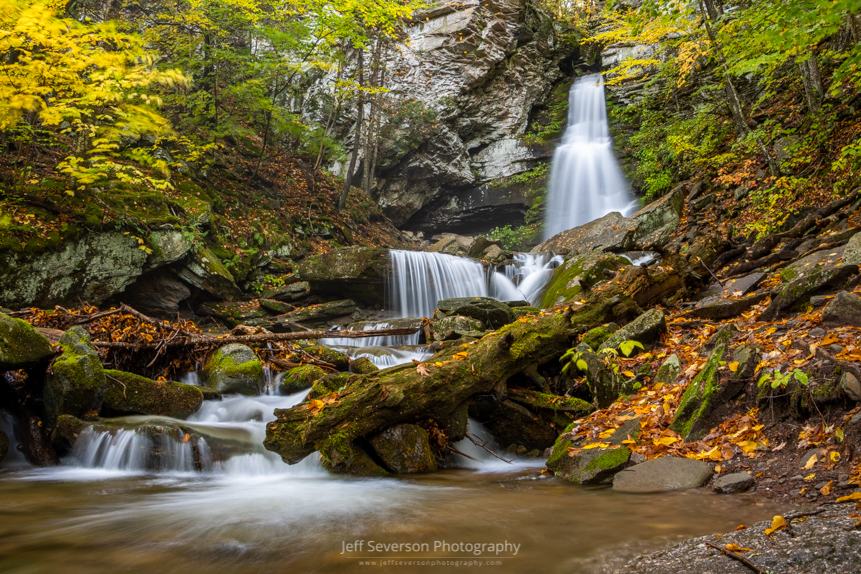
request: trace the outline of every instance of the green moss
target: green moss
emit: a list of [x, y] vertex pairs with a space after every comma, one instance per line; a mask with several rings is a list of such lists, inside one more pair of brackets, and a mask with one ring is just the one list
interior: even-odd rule
[[53, 356], [53, 350], [49, 341], [28, 323], [20, 319], [10, 317], [0, 313], [0, 372], [10, 370], [25, 369], [47, 364]]
[[590, 330], [582, 338], [581, 342], [587, 345], [595, 351], [597, 351], [601, 344], [611, 337], [614, 332], [619, 328], [613, 329], [606, 326], [601, 326]]
[[308, 397], [314, 399], [319, 398], [346, 388], [354, 374], [346, 373], [338, 373], [324, 376], [314, 382], [309, 393]]
[[719, 391], [720, 387], [718, 372], [722, 358], [726, 350], [726, 342], [721, 342], [712, 352], [703, 368], [689, 385], [683, 396], [670, 429], [682, 435], [688, 441], [697, 441], [707, 432], [706, 421], [714, 407], [713, 400]]
[[106, 415], [130, 413], [185, 418], [198, 410], [204, 399], [202, 391], [194, 386], [173, 382], [156, 382], [141, 376], [120, 371], [105, 370], [106, 380], [106, 390], [103, 401], [102, 408]]
[[43, 394], [48, 424], [52, 428], [60, 414], [68, 414], [78, 417], [84, 417], [98, 410], [101, 406], [106, 387], [104, 372], [96, 350], [92, 345], [88, 334], [81, 326], [76, 326], [65, 332], [58, 343], [63, 349], [63, 354], [53, 362], [51, 374], [47, 377]]
[[319, 367], [312, 365], [305, 365], [290, 369], [282, 379], [279, 389], [280, 393], [286, 395], [296, 393], [311, 387], [314, 382], [326, 376], [326, 371]]

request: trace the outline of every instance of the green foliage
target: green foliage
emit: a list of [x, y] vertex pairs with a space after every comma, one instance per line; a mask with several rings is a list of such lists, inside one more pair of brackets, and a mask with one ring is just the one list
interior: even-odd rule
[[789, 382], [793, 378], [805, 387], [809, 384], [808, 375], [799, 369], [794, 369], [793, 371], [785, 373], [781, 373], [778, 369], [764, 374], [760, 377], [757, 384], [761, 388], [769, 385], [773, 389], [786, 388]]

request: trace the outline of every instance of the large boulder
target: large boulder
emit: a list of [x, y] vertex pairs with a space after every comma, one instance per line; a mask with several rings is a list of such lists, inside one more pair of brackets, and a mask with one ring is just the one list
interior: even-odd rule
[[701, 461], [686, 458], [674, 457], [660, 457], [629, 467], [615, 475], [613, 482], [613, 490], [630, 493], [652, 493], [695, 488], [702, 486], [713, 476], [714, 472], [708, 464]]
[[233, 393], [248, 395], [259, 395], [264, 386], [263, 365], [252, 349], [244, 345], [234, 343], [225, 346], [217, 350], [206, 362], [201, 374], [201, 380], [204, 385], [211, 387], [224, 394]]
[[842, 291], [827, 305], [823, 311], [822, 316], [823, 325], [827, 327], [854, 326], [856, 327], [861, 326], [861, 297], [852, 293]]
[[840, 253], [839, 248], [834, 251], [827, 250], [813, 254], [801, 260], [781, 273], [789, 283], [780, 288], [778, 294], [774, 296], [770, 305], [760, 316], [760, 321], [771, 321], [791, 313], [795, 308], [809, 301], [810, 296], [821, 290], [840, 286], [847, 282], [851, 277], [858, 274], [859, 268], [853, 265], [844, 265], [838, 262], [839, 257], [831, 254]]
[[197, 387], [191, 385], [169, 381], [159, 382], [134, 374], [115, 370], [105, 370], [106, 388], [101, 408], [103, 415], [108, 416], [135, 414], [165, 416], [183, 419], [188, 417], [199, 409], [204, 399], [203, 392]]
[[484, 325], [482, 321], [468, 317], [464, 317], [459, 315], [451, 315], [442, 318], [436, 321], [433, 326], [433, 341], [440, 341], [457, 339], [466, 336], [472, 336], [485, 330]]
[[639, 418], [634, 418], [621, 424], [608, 439], [602, 439], [598, 442], [607, 446], [585, 449], [579, 448], [586, 445], [582, 441], [575, 445], [567, 431], [558, 438], [546, 465], [559, 477], [578, 484], [600, 484], [608, 481], [628, 464], [632, 451], [621, 442], [627, 440], [636, 440], [640, 431]]
[[846, 245], [845, 245], [842, 257], [842, 261], [844, 265], [849, 265], [856, 266], [861, 265], [861, 233], [857, 233], [851, 237]]
[[370, 439], [370, 443], [376, 454], [389, 471], [399, 474], [410, 474], [434, 472], [437, 470], [437, 463], [428, 441], [428, 434], [426, 430], [416, 425], [408, 424], [400, 424], [388, 428]]
[[307, 326], [327, 326], [329, 320], [334, 318], [348, 316], [355, 312], [357, 308], [355, 301], [351, 299], [340, 300], [321, 303], [297, 309], [288, 313], [278, 316], [278, 322], [297, 323]]
[[644, 313], [617, 331], [600, 345], [600, 349], [613, 348], [618, 348], [625, 341], [631, 340], [646, 344], [653, 343], [659, 340], [661, 335], [667, 333], [667, 326], [664, 313], [658, 309], [653, 309]]
[[64, 351], [52, 364], [51, 371], [46, 379], [43, 394], [48, 425], [52, 427], [60, 415], [67, 414], [77, 417], [94, 416], [101, 406], [106, 390], [106, 381], [103, 368], [100, 362], [98, 352], [92, 344], [89, 334], [83, 327], [75, 326], [64, 333], [58, 344]]
[[689, 313], [695, 317], [717, 321], [737, 316], [753, 307], [769, 297], [768, 293], [752, 295], [739, 299], [716, 297], [709, 297], [697, 303], [696, 307]]
[[0, 372], [37, 367], [41, 365], [47, 365], [54, 354], [51, 344], [42, 334], [37, 331], [27, 322], [0, 313]]
[[614, 255], [595, 252], [570, 257], [563, 264], [556, 268], [542, 295], [541, 307], [546, 308], [563, 303], [576, 297], [584, 291], [592, 288], [614, 276], [627, 262]]
[[485, 297], [466, 297], [462, 298], [454, 298], [438, 301], [437, 308], [447, 314], [473, 318], [480, 321], [491, 329], [497, 329], [515, 321], [516, 317], [510, 307], [504, 303]]
[[683, 396], [672, 423], [670, 429], [682, 435], [686, 441], [692, 442], [701, 439], [709, 429], [709, 417], [719, 403], [722, 397], [719, 370], [727, 346], [724, 341], [715, 347], [703, 368], [691, 382]]
[[65, 242], [61, 249], [30, 256], [10, 252], [0, 253], [0, 306], [15, 308], [34, 306], [45, 308], [72, 303], [77, 304], [82, 300], [94, 305], [98, 305], [122, 291], [140, 275], [147, 258], [145, 251], [141, 250], [137, 241], [130, 235], [118, 232], [88, 234], [79, 239]]
[[287, 371], [281, 380], [278, 388], [278, 392], [283, 395], [289, 395], [311, 388], [314, 382], [326, 376], [327, 373], [322, 368], [312, 365], [302, 365], [304, 366], [294, 367]]
[[181, 259], [190, 251], [193, 244], [192, 236], [185, 234], [178, 230], [171, 229], [167, 230], [156, 230], [151, 233], [149, 239], [150, 247], [152, 251], [147, 258], [146, 267], [152, 269], [177, 262]]
[[345, 247], [334, 249], [328, 253], [312, 256], [305, 260], [299, 269], [299, 273], [303, 280], [308, 282], [312, 292], [326, 295], [341, 296], [348, 293], [352, 299], [370, 305], [382, 305], [384, 296], [385, 280], [387, 276], [388, 250], [374, 247]]
[[174, 269], [175, 273], [185, 282], [210, 294], [215, 297], [223, 300], [232, 301], [241, 298], [242, 292], [236, 284], [233, 276], [217, 256], [207, 248], [203, 247], [198, 251], [194, 251], [182, 266]]

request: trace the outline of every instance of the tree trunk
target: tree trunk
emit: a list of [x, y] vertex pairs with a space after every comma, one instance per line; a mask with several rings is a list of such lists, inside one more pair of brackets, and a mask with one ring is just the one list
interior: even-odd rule
[[858, 16], [850, 14], [847, 17], [847, 23], [852, 36], [852, 40], [857, 44], [857, 43], [861, 42], [861, 25], [859, 25]]
[[811, 49], [810, 57], [799, 64], [806, 99], [809, 109], [813, 112], [818, 112], [821, 107], [821, 102], [825, 95], [825, 91], [815, 54]]
[[750, 132], [740, 99], [730, 76], [727, 72], [724, 77], [725, 85], [725, 90], [732, 115], [734, 129], [737, 139], [743, 139]]
[[718, 7], [715, 2], [715, 0], [704, 0], [706, 11], [709, 17], [712, 21], [716, 21], [722, 13], [722, 9], [719, 11]]
[[363, 57], [364, 49], [360, 47], [358, 55], [359, 92], [358, 111], [358, 116], [355, 131], [355, 138], [350, 162], [345, 174], [344, 186], [339, 200], [338, 211], [342, 212], [344, 211], [356, 164], [359, 151], [362, 143], [361, 139], [364, 110], [364, 93], [361, 91], [364, 83]]

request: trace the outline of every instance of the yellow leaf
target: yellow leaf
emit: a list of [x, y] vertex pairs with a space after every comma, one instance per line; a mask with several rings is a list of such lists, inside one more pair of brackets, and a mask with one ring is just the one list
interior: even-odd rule
[[615, 431], [615, 429], [607, 429], [609, 430], [603, 432], [599, 434], [599, 438], [603, 439], [607, 439], [611, 437]]
[[731, 372], [735, 373], [737, 372], [739, 367], [739, 362], [735, 361], [728, 364], [728, 367]]
[[816, 473], [813, 473], [805, 477], [804, 478], [805, 481], [810, 481], [814, 479], [815, 479]]
[[830, 495], [832, 486], [833, 486], [834, 482], [835, 481], [831, 480], [824, 486], [820, 489], [820, 494], [824, 496], [826, 496]]
[[830, 460], [833, 462], [839, 462], [840, 458], [841, 458], [839, 452], [833, 450], [830, 454]]
[[771, 527], [765, 530], [765, 534], [769, 536], [776, 532], [785, 528], [787, 524], [785, 518], [782, 516], [778, 515], [774, 516]]
[[583, 451], [584, 450], [599, 448], [603, 448], [605, 449], [609, 447], [611, 445], [608, 443], [591, 443], [582, 447]]
[[859, 491], [849, 495], [837, 498], [836, 502], [840, 503], [845, 502], [857, 501], [861, 501], [861, 491]]
[[844, 432], [842, 428], [843, 427], [838, 427], [835, 431], [835, 437], [837, 438], [838, 442], [843, 442], [844, 438]]
[[735, 552], [748, 552], [752, 551], [752, 549], [739, 546], [739, 545], [732, 543], [725, 545], [726, 550], [727, 550]]
[[653, 440], [654, 445], [660, 445], [669, 446], [681, 439], [677, 437], [667, 436], [669, 437], [661, 437], [663, 438]]
[[813, 454], [805, 464], [802, 469], [808, 470], [812, 468], [816, 463], [818, 459], [816, 454]]
[[433, 364], [437, 367], [442, 367], [443, 365], [443, 363], [438, 361]]
[[635, 374], [631, 371], [623, 371], [622, 374], [627, 377], [631, 378], [635, 377]]

